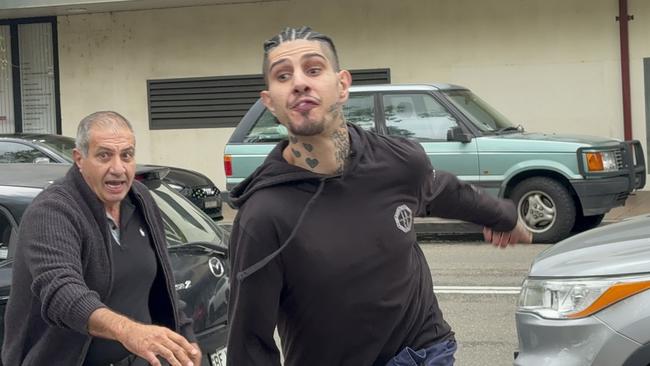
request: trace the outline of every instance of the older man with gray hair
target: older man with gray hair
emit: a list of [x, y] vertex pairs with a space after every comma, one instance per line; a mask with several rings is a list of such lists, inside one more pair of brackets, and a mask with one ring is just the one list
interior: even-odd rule
[[163, 225], [159, 209], [145, 186], [135, 180], [135, 139], [132, 127], [128, 120], [116, 112], [102, 111], [87, 116], [79, 124], [73, 157], [75, 162], [64, 178], [53, 184], [36, 197], [23, 216], [16, 250], [11, 297], [5, 315], [5, 334], [1, 360], [6, 365], [45, 365], [112, 366], [161, 365], [160, 357], [175, 366], [200, 366], [201, 354], [195, 341], [191, 322], [179, 308], [166, 247]]

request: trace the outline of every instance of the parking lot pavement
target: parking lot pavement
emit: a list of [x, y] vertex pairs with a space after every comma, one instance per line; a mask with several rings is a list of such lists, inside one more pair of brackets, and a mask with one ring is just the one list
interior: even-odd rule
[[627, 200], [625, 206], [612, 209], [609, 213], [606, 214], [604, 221], [609, 222], [615, 222], [625, 218], [650, 213], [650, 191], [637, 191], [631, 195]]
[[456, 338], [459, 344], [456, 366], [497, 365], [512, 365], [514, 352], [518, 345], [514, 317], [520, 286], [528, 271], [531, 261], [537, 254], [550, 246], [546, 244], [518, 245], [503, 250], [477, 242], [454, 241], [447, 243], [427, 243], [421, 246], [429, 264], [437, 297], [445, 318], [456, 333]]

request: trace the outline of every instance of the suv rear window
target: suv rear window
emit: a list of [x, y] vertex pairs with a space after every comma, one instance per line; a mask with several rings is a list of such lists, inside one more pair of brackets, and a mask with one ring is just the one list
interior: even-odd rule
[[[265, 109], [263, 113], [255, 123], [244, 139], [244, 143], [274, 143], [286, 139], [288, 135], [286, 127], [280, 124], [269, 110]], [[350, 95], [349, 100], [343, 108], [344, 115], [347, 121], [355, 124], [366, 130], [372, 131], [376, 130], [375, 124], [374, 101], [373, 95]]]

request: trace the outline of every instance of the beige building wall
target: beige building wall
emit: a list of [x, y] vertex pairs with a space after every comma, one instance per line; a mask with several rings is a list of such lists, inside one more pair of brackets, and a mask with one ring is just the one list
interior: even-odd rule
[[[623, 137], [618, 23], [615, 19], [619, 9], [617, 0], [369, 0], [288, 0], [265, 3], [240, 4], [67, 16], [58, 18], [63, 134], [72, 135], [77, 122], [85, 115], [98, 109], [114, 109], [123, 113], [134, 122], [138, 140], [139, 161], [181, 166], [200, 171], [211, 177], [220, 188], [226, 187], [222, 164], [223, 148], [233, 129], [148, 130], [146, 79], [252, 74], [260, 72], [262, 42], [287, 25], [308, 25], [335, 38], [343, 67], [355, 69], [390, 67], [393, 83], [426, 82], [449, 82], [469, 87], [515, 122], [523, 124], [527, 130]], [[634, 137], [645, 141], [645, 121], [643, 101], [643, 57], [650, 56], [647, 36], [650, 32], [650, 7], [646, 0], [630, 0], [630, 12], [637, 19], [630, 23], [633, 118]]]
[[[644, 74], [644, 67], [643, 62], [644, 58], [650, 58], [650, 1], [642, 0], [635, 0], [630, 3], [629, 13], [635, 15], [635, 19], [629, 23], [630, 41], [630, 78], [632, 102], [632, 128], [633, 138], [642, 141], [646, 153], [646, 157], [650, 156], [647, 143], [647, 123], [650, 122], [650, 116], [646, 116]], [[650, 161], [646, 159], [646, 167], [650, 166]], [[650, 190], [648, 183], [645, 189]], [[622, 108], [621, 110], [621, 120], [622, 118]]]

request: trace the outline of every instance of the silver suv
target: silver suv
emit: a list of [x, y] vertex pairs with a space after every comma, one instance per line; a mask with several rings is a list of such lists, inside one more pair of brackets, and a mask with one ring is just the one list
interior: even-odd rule
[[516, 323], [519, 342], [519, 351], [516, 355], [514, 365], [557, 366], [597, 365], [602, 366], [650, 366], [650, 269], [650, 215], [644, 215], [588, 231], [570, 238], [551, 247], [537, 256], [523, 285], [516, 314]]

